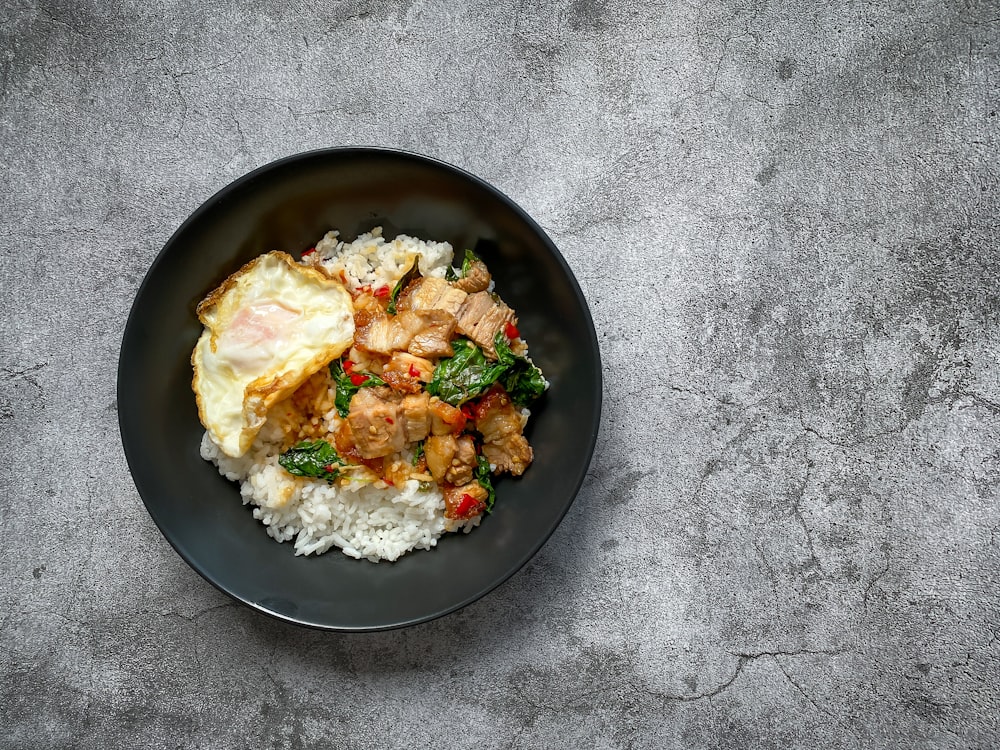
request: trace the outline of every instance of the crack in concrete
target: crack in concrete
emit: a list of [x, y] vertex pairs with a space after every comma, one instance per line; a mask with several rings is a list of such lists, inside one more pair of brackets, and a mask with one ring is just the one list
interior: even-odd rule
[[805, 473], [801, 486], [798, 491], [797, 496], [793, 501], [792, 506], [792, 512], [802, 529], [804, 534], [807, 546], [809, 550], [810, 559], [815, 566], [825, 573], [825, 570], [817, 555], [813, 537], [813, 532], [806, 522], [802, 512], [801, 505], [804, 499], [811, 480], [813, 462], [807, 453]]
[[42, 362], [24, 368], [8, 367], [0, 368], [0, 372], [4, 373], [5, 379], [11, 381], [19, 379], [25, 380], [36, 387], [40, 387], [36, 380], [29, 374], [37, 372], [48, 366], [48, 362]]
[[787, 680], [802, 696], [811, 705], [819, 712], [824, 715], [833, 720], [835, 724], [851, 732], [855, 737], [859, 736], [856, 730], [845, 723], [833, 713], [819, 705], [791, 675], [776, 655], [773, 660]]
[[712, 698], [718, 696], [734, 684], [747, 666], [759, 659], [767, 657], [774, 659], [779, 656], [791, 657], [806, 656], [833, 656], [847, 653], [845, 649], [810, 649], [806, 648], [792, 651], [777, 650], [779, 651], [741, 652], [730, 652], [737, 660], [733, 675], [710, 690], [701, 693], [686, 695], [660, 693], [649, 689], [641, 691], [655, 696], [666, 702], [693, 702]]
[[890, 566], [890, 559], [887, 551], [885, 557], [881, 570], [871, 578], [866, 587], [863, 597], [863, 606], [867, 610], [869, 598], [875, 585], [887, 574]]
[[240, 606], [234, 602], [227, 602], [221, 604], [215, 605], [199, 611], [191, 615], [186, 615], [176, 611], [166, 611], [157, 613], [162, 617], [175, 617], [190, 622], [195, 622], [205, 615], [217, 610], [231, 608]]

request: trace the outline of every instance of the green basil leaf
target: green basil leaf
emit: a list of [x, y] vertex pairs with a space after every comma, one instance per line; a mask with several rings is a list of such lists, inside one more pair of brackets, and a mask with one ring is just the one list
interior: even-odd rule
[[525, 358], [514, 355], [504, 334], [498, 331], [494, 338], [494, 347], [497, 352], [499, 362], [508, 366], [500, 379], [501, 383], [513, 402], [518, 406], [522, 407], [526, 406], [538, 398], [544, 391], [547, 385], [540, 369]]
[[351, 376], [344, 371], [342, 359], [332, 361], [329, 367], [331, 375], [335, 382], [335, 405], [341, 417], [346, 417], [349, 413], [351, 399], [356, 392], [364, 387], [382, 386], [386, 385], [385, 381], [374, 374], [362, 371], [357, 371], [353, 374], [365, 376], [366, 380], [359, 384], [354, 384], [351, 380]]
[[399, 295], [406, 286], [421, 275], [418, 268], [418, 261], [415, 259], [411, 266], [403, 275], [395, 285], [390, 295], [387, 311], [391, 315], [395, 315], [397, 311], [396, 307]]
[[497, 331], [493, 341], [498, 361], [507, 365], [513, 365], [517, 359], [510, 348], [508, 340], [502, 331]]
[[323, 440], [302, 441], [279, 456], [279, 464], [292, 475], [323, 479], [331, 482], [340, 475], [339, 467], [346, 464], [329, 443]]
[[427, 392], [454, 406], [458, 406], [482, 393], [501, 377], [509, 366], [501, 362], [491, 362], [475, 344], [465, 339], [459, 338], [452, 341], [452, 347], [456, 354], [450, 358], [442, 359], [436, 367], [431, 380], [426, 387]]
[[546, 383], [542, 371], [532, 363], [523, 358], [519, 358], [503, 378], [502, 384], [515, 405], [523, 408], [536, 400], [543, 394], [546, 388]]
[[480, 453], [477, 457], [477, 466], [475, 472], [475, 477], [480, 485], [487, 491], [488, 495], [485, 506], [487, 512], [491, 512], [495, 501], [495, 490], [492, 483], [490, 464], [487, 458]]
[[472, 264], [480, 259], [472, 250], [466, 249], [464, 255], [463, 262], [461, 268], [461, 274], [462, 278], [468, 276]]

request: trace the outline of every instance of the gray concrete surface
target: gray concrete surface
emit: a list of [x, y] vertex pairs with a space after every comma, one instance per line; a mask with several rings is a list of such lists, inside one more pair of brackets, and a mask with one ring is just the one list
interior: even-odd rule
[[[497, 2], [164, 2], [6, 0], [0, 7], [0, 266], [3, 282], [0, 508], [0, 747], [678, 748], [987, 748], [999, 745], [1000, 432], [1000, 181], [1000, 9], [995, 2], [936, 0], [810, 3], [721, 0]], [[592, 305], [605, 361], [606, 409], [590, 478], [563, 525], [533, 562], [495, 593], [451, 617], [403, 631], [354, 637], [299, 630], [238, 607], [189, 570], [161, 537], [132, 486], [116, 430], [115, 375], [123, 324], [140, 281], [169, 235], [201, 201], [242, 173], [282, 155], [343, 143], [397, 146], [442, 158], [494, 182], [538, 219], [565, 254]]]

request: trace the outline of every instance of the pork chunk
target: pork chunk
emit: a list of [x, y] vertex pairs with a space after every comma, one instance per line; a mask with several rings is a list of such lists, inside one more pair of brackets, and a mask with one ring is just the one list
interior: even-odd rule
[[355, 313], [355, 347], [374, 354], [389, 355], [394, 351], [407, 349], [412, 338], [412, 333], [403, 326], [394, 318], [381, 311], [373, 312], [363, 310]]
[[466, 417], [459, 408], [450, 405], [435, 396], [429, 399], [429, 409], [431, 417], [431, 433], [435, 435], [442, 435], [460, 432], [464, 429], [467, 421]]
[[455, 288], [444, 279], [433, 277], [423, 277], [407, 286], [400, 296], [397, 306], [397, 310], [442, 310], [455, 316], [468, 295], [465, 291]]
[[445, 482], [456, 485], [461, 485], [472, 481], [477, 463], [477, 456], [472, 436], [464, 435], [457, 439], [457, 449], [445, 474]]
[[472, 436], [464, 435], [457, 438], [451, 434], [439, 436], [431, 436], [426, 439], [424, 451], [428, 469], [436, 482], [456, 485], [465, 484], [472, 481], [477, 463], [475, 447]]
[[[488, 493], [478, 482], [470, 482], [464, 485], [456, 486], [446, 485], [442, 487], [445, 504], [445, 517], [451, 519], [468, 520], [484, 512]], [[472, 502], [467, 502], [466, 496], [472, 497]]]
[[496, 468], [497, 473], [508, 472], [516, 476], [524, 472], [533, 459], [533, 452], [530, 445], [522, 433], [522, 423], [520, 414], [501, 385], [495, 383], [475, 407], [475, 427], [483, 436], [483, 454]]
[[450, 357], [455, 354], [450, 342], [457, 324], [455, 316], [448, 311], [436, 309], [410, 311], [418, 316], [421, 324], [414, 332], [407, 351], [416, 356], [430, 358]]
[[428, 469], [435, 481], [439, 483], [443, 482], [458, 449], [458, 441], [452, 434], [445, 435], [432, 435], [427, 438], [424, 445], [424, 455], [426, 459]]
[[476, 259], [471, 265], [467, 274], [462, 278], [451, 282], [453, 287], [469, 293], [483, 291], [487, 289], [491, 280], [491, 276], [485, 263], [481, 260]]
[[425, 392], [405, 396], [401, 402], [400, 408], [406, 442], [411, 443], [425, 439], [429, 433], [431, 424], [431, 418], [429, 408], [429, 395]]
[[370, 388], [361, 388], [351, 400], [350, 410], [347, 419], [357, 450], [362, 457], [367, 459], [380, 457], [399, 452], [405, 447], [406, 438], [400, 412], [400, 400], [388, 387]]
[[422, 384], [430, 381], [433, 375], [434, 367], [432, 363], [426, 359], [401, 351], [393, 352], [380, 377], [396, 391], [413, 394], [421, 392]]
[[504, 329], [507, 323], [515, 323], [515, 315], [513, 310], [500, 300], [487, 292], [481, 291], [468, 295], [458, 312], [456, 330], [460, 334], [468, 337], [478, 344], [488, 356], [495, 359], [497, 355], [493, 342], [496, 333]]

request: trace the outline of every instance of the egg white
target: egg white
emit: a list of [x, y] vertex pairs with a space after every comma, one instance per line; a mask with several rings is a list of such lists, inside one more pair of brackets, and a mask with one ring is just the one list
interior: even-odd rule
[[269, 407], [292, 393], [299, 385], [350, 347], [355, 332], [351, 297], [339, 281], [312, 267], [303, 266], [281, 251], [259, 256], [231, 276], [199, 305], [197, 312], [204, 329], [192, 354], [193, 382], [200, 418], [213, 442], [228, 456], [239, 457], [247, 451], [265, 420]]

